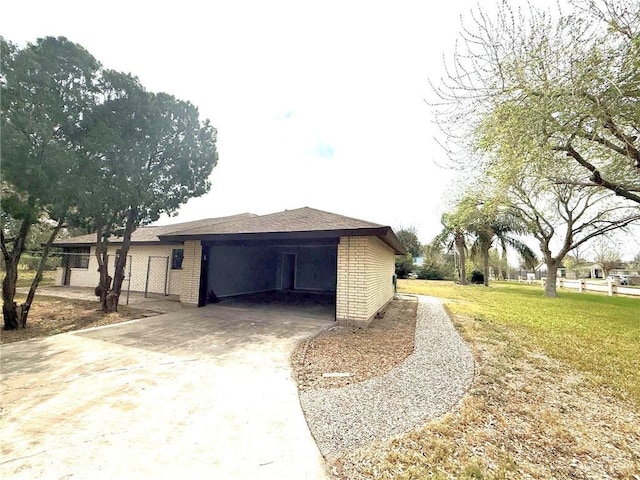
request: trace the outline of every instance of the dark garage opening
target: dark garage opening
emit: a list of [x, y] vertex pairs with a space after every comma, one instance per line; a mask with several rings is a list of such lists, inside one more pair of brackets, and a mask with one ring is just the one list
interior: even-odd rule
[[293, 306], [315, 305], [332, 306], [335, 316], [335, 301], [337, 278], [337, 239], [323, 239], [321, 240], [280, 240], [232, 241], [207, 243], [203, 245], [203, 259], [201, 285], [201, 306], [213, 301], [234, 302], [242, 301], [247, 303], [272, 305], [281, 304]]

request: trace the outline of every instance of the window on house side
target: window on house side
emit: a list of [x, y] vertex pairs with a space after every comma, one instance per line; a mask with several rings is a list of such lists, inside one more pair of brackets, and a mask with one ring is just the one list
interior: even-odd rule
[[173, 249], [172, 252], [172, 259], [171, 268], [174, 269], [182, 269], [183, 258], [184, 256], [184, 250], [182, 249]]

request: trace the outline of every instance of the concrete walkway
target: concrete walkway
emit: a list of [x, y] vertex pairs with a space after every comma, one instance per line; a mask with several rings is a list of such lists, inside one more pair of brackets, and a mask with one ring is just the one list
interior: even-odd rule
[[288, 361], [296, 343], [333, 323], [325, 318], [314, 318], [215, 305], [94, 329], [2, 346], [1, 451], [0, 477], [16, 479], [72, 478], [111, 479], [117, 478], [262, 479], [328, 479], [322, 459], [303, 416]]

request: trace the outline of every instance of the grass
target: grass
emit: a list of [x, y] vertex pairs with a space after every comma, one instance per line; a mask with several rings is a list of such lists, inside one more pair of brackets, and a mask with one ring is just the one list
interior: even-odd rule
[[[36, 273], [36, 270], [28, 270], [20, 269], [18, 272], [17, 288], [29, 288]], [[54, 285], [55, 281], [55, 277], [56, 271], [52, 270], [50, 271], [44, 271], [41, 281], [39, 282], [39, 286], [49, 286]]]
[[332, 465], [341, 480], [395, 479], [400, 480], [460, 478], [472, 480], [607, 478], [638, 480], [640, 469], [640, 424], [638, 364], [640, 357], [640, 299], [563, 292], [557, 299], [544, 298], [540, 287], [509, 283], [496, 283], [487, 288], [480, 286], [457, 286], [451, 282], [399, 281], [399, 292], [424, 294], [442, 298], [458, 331], [467, 342], [477, 362], [473, 383], [457, 405], [443, 417], [394, 437], [376, 440], [368, 446], [349, 452]]
[[489, 288], [474, 285], [462, 286], [447, 282], [411, 280], [400, 280], [398, 286], [399, 292], [436, 296], [445, 299], [448, 309], [455, 315], [467, 315], [479, 321], [487, 321], [508, 327], [524, 345], [537, 347], [553, 358], [567, 363], [580, 372], [586, 374], [596, 383], [611, 389], [616, 395], [640, 406], [640, 303], [640, 299], [624, 297], [610, 297], [598, 294], [567, 292], [560, 292], [558, 298], [544, 298], [540, 286], [501, 282], [493, 283]]

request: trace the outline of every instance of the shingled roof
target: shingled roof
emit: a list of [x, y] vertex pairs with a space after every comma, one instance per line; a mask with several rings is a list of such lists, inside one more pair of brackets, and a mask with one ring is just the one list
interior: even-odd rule
[[[249, 213], [243, 213], [230, 216], [198, 220], [170, 225], [158, 226], [150, 226], [140, 227], [132, 233], [131, 243], [138, 243], [151, 244], [161, 242], [159, 236], [181, 231], [185, 229], [199, 228], [236, 221], [249, 217], [257, 217], [257, 215]], [[96, 243], [96, 234], [89, 234], [57, 240], [53, 243], [58, 246], [76, 246], [91, 245]], [[122, 237], [115, 237], [110, 240], [110, 244], [117, 244], [122, 242]]]
[[[376, 236], [389, 245], [397, 254], [404, 254], [405, 250], [390, 227], [375, 223], [310, 208], [302, 208], [264, 215], [245, 214], [158, 227], [143, 227], [135, 231], [132, 237], [132, 243], [182, 242], [195, 239], [213, 241], [236, 240], [297, 238], [301, 239], [320, 238], [338, 238], [342, 236]], [[55, 242], [61, 246], [85, 245], [95, 243], [95, 235], [85, 235]], [[119, 243], [119, 238], [110, 243]]]

